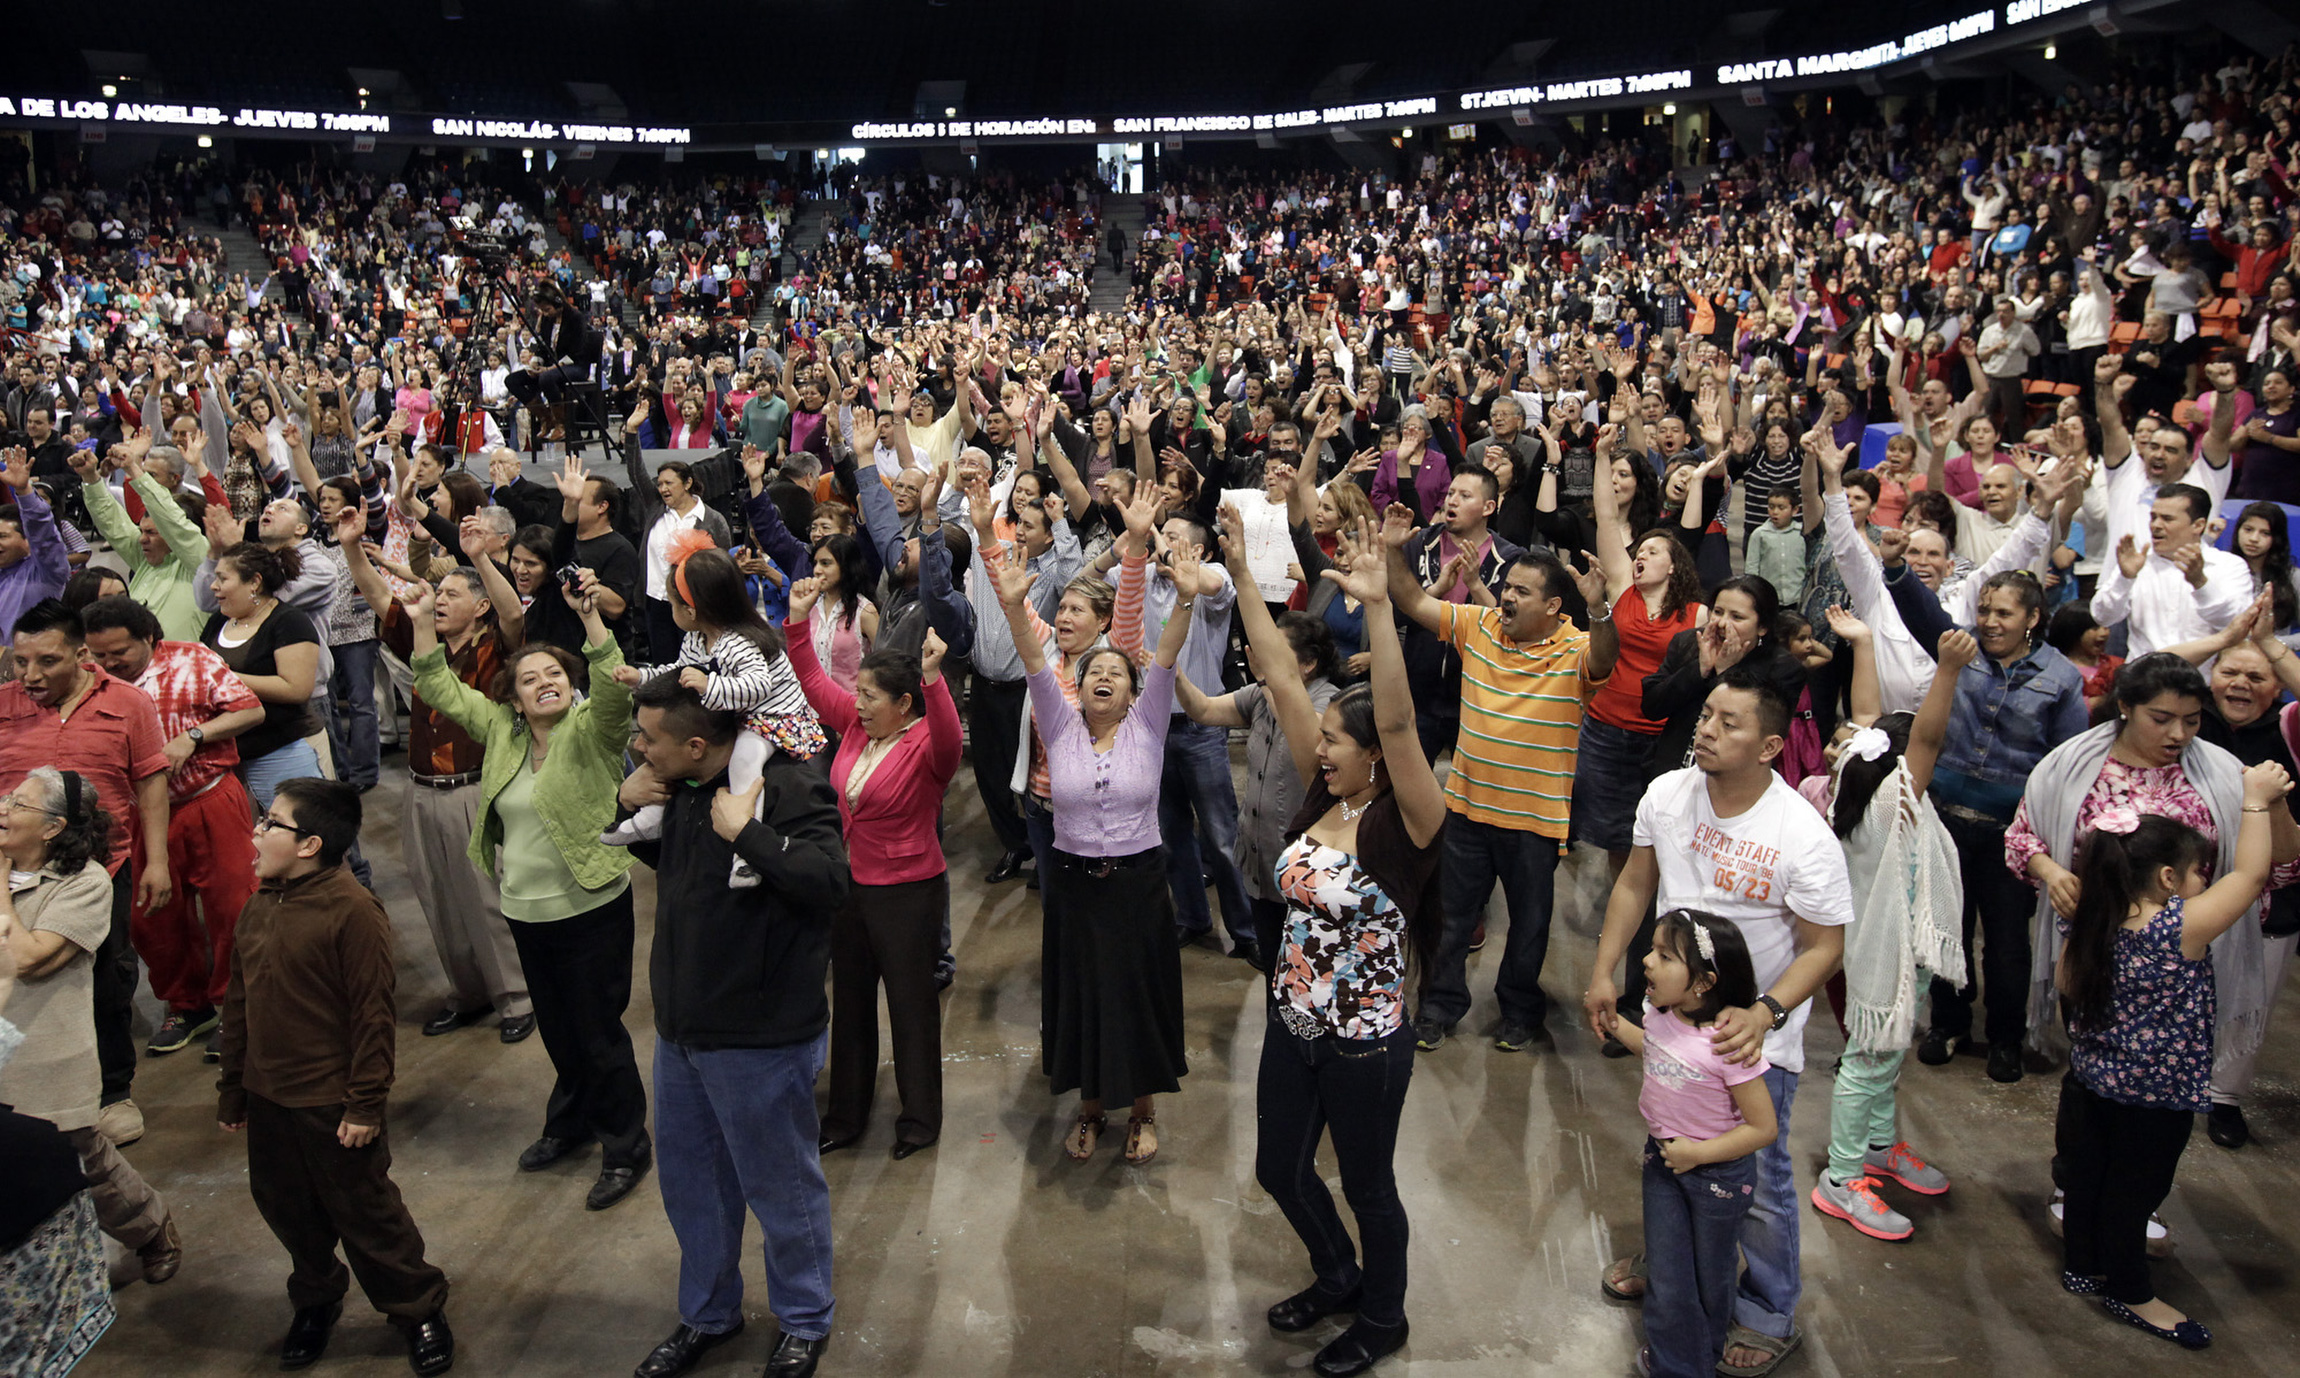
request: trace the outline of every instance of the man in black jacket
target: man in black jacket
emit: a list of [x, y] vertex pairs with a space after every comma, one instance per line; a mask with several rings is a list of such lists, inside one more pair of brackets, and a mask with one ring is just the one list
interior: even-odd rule
[[512, 372], [505, 379], [505, 388], [532, 409], [558, 398], [567, 382], [590, 379], [600, 359], [602, 342], [579, 311], [571, 307], [555, 285], [546, 283], [534, 289], [531, 299], [541, 321], [532, 348], [542, 361], [541, 370], [531, 367]]
[[[620, 791], [625, 813], [652, 803], [665, 805], [660, 840], [633, 844], [634, 855], [657, 871], [658, 911], [649, 971], [658, 1037], [654, 1069], [657, 1168], [664, 1206], [680, 1245], [679, 1327], [639, 1364], [634, 1378], [671, 1378], [743, 1328], [740, 1244], [746, 1205], [763, 1226], [769, 1302], [783, 1333], [764, 1371], [768, 1378], [810, 1378], [833, 1326], [832, 1231], [813, 1089], [827, 1052], [826, 976], [831, 922], [850, 883], [835, 797], [821, 771], [777, 752], [757, 785], [740, 796], [727, 789], [727, 768], [742, 721], [740, 713], [707, 710], [696, 693], [667, 674], [639, 687], [632, 750], [645, 761]], [[738, 853], [764, 880], [756, 889], [729, 890], [725, 879]]]

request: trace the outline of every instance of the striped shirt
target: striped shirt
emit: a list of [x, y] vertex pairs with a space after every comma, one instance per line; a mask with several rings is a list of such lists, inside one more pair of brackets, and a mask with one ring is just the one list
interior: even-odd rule
[[1462, 663], [1460, 732], [1446, 789], [1450, 808], [1475, 821], [1563, 840], [1567, 833], [1580, 727], [1586, 704], [1606, 680], [1589, 672], [1587, 633], [1566, 621], [1545, 641], [1523, 646], [1502, 638], [1500, 609], [1448, 603], [1440, 606], [1439, 637], [1457, 650]]

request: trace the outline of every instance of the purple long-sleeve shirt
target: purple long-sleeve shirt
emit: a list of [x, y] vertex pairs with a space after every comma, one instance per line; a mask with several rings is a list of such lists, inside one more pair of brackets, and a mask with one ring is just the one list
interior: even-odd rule
[[1143, 672], [1140, 693], [1108, 753], [1097, 753], [1080, 711], [1069, 704], [1051, 669], [1044, 667], [1027, 677], [1034, 718], [1047, 755], [1056, 846], [1063, 851], [1084, 857], [1124, 857], [1160, 846], [1158, 807], [1164, 743], [1172, 714], [1174, 669], [1153, 664]]
[[49, 504], [33, 489], [18, 493], [14, 515], [20, 523], [30, 549], [26, 558], [0, 570], [0, 635], [9, 635], [24, 611], [44, 599], [59, 596], [70, 573], [67, 549]]

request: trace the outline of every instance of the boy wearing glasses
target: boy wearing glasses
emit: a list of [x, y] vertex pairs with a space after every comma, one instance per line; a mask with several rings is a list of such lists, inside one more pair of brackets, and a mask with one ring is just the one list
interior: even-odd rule
[[338, 1240], [371, 1303], [402, 1330], [417, 1374], [444, 1373], [453, 1363], [453, 1340], [443, 1314], [448, 1279], [425, 1259], [423, 1241], [390, 1177], [384, 1109], [394, 1073], [395, 983], [388, 915], [341, 862], [359, 833], [362, 811], [357, 789], [347, 784], [303, 777], [282, 782], [270, 808], [255, 824], [257, 893], [241, 911], [222, 1023], [219, 1123], [227, 1132], [248, 1131], [250, 1189], [257, 1208], [294, 1260], [287, 1291], [296, 1311], [279, 1358], [283, 1369], [305, 1368], [323, 1354], [350, 1280], [335, 1251]]

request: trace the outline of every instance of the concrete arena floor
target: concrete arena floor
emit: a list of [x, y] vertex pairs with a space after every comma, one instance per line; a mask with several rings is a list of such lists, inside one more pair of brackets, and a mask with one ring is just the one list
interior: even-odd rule
[[[887, 1158], [895, 1103], [891, 1067], [882, 1067], [876, 1120], [863, 1145], [826, 1160], [837, 1225], [838, 1324], [824, 1375], [1222, 1375], [1301, 1372], [1339, 1321], [1301, 1338], [1273, 1335], [1261, 1311], [1309, 1281], [1300, 1245], [1251, 1176], [1261, 999], [1246, 967], [1200, 946], [1184, 953], [1192, 1075], [1160, 1108], [1161, 1156], [1145, 1170], [1124, 1167], [1112, 1133], [1091, 1165], [1069, 1164], [1057, 1147], [1073, 1102], [1050, 1100], [1036, 1066], [1038, 907], [1020, 882], [985, 890], [990, 835], [969, 789], [953, 791], [954, 923], [960, 978], [945, 1000], [946, 1132], [937, 1148], [899, 1164]], [[2157, 1272], [2164, 1295], [2208, 1323], [2219, 1342], [2196, 1357], [2113, 1322], [2057, 1287], [2058, 1251], [2042, 1214], [2057, 1078], [1995, 1086], [1972, 1058], [1904, 1073], [1903, 1116], [1911, 1141], [1955, 1178], [1953, 1193], [1931, 1202], [1888, 1187], [1919, 1227], [1909, 1243], [1882, 1244], [1804, 1209], [1804, 1344], [1783, 1375], [2091, 1375], [2117, 1367], [2242, 1374], [2291, 1373], [2300, 1327], [2300, 1003], [2287, 993], [2251, 1111], [2257, 1142], [2231, 1154], [2195, 1133], [2167, 1210], [2180, 1253]], [[1582, 850], [1562, 872], [1547, 979], [1556, 1049], [1509, 1056], [1490, 1049], [1491, 969], [1501, 938], [1471, 964], [1478, 1003], [1458, 1040], [1419, 1061], [1397, 1159], [1414, 1229], [1409, 1348], [1376, 1369], [1395, 1378], [1634, 1374], [1636, 1311], [1600, 1296], [1598, 1270], [1640, 1242], [1635, 1063], [1606, 1061], [1573, 1024], [1606, 889], [1603, 857]], [[460, 1374], [623, 1375], [673, 1326], [676, 1253], [652, 1177], [609, 1213], [582, 1209], [596, 1153], [526, 1176], [512, 1162], [538, 1129], [550, 1070], [540, 1038], [506, 1049], [488, 1023], [433, 1040], [417, 1035], [441, 989], [425, 928], [397, 860], [404, 757], [388, 757], [365, 837], [400, 939], [400, 1074], [391, 1117], [396, 1177], [453, 1289]], [[182, 1378], [271, 1373], [286, 1320], [285, 1258], [248, 1201], [242, 1145], [215, 1128], [212, 1069], [190, 1052], [143, 1063], [135, 1089], [151, 1129], [127, 1154], [175, 1206], [188, 1255], [179, 1278], [118, 1293], [121, 1317], [77, 1372]], [[355, 1292], [319, 1372], [373, 1378], [405, 1373], [404, 1348]], [[1836, 1029], [1816, 1018], [1792, 1140], [1804, 1189], [1823, 1158]], [[707, 1356], [699, 1374], [757, 1373], [775, 1336], [754, 1243], [745, 1337]], [[633, 1030], [644, 1074], [653, 1041], [644, 970], [653, 910], [652, 876], [641, 868]]]

